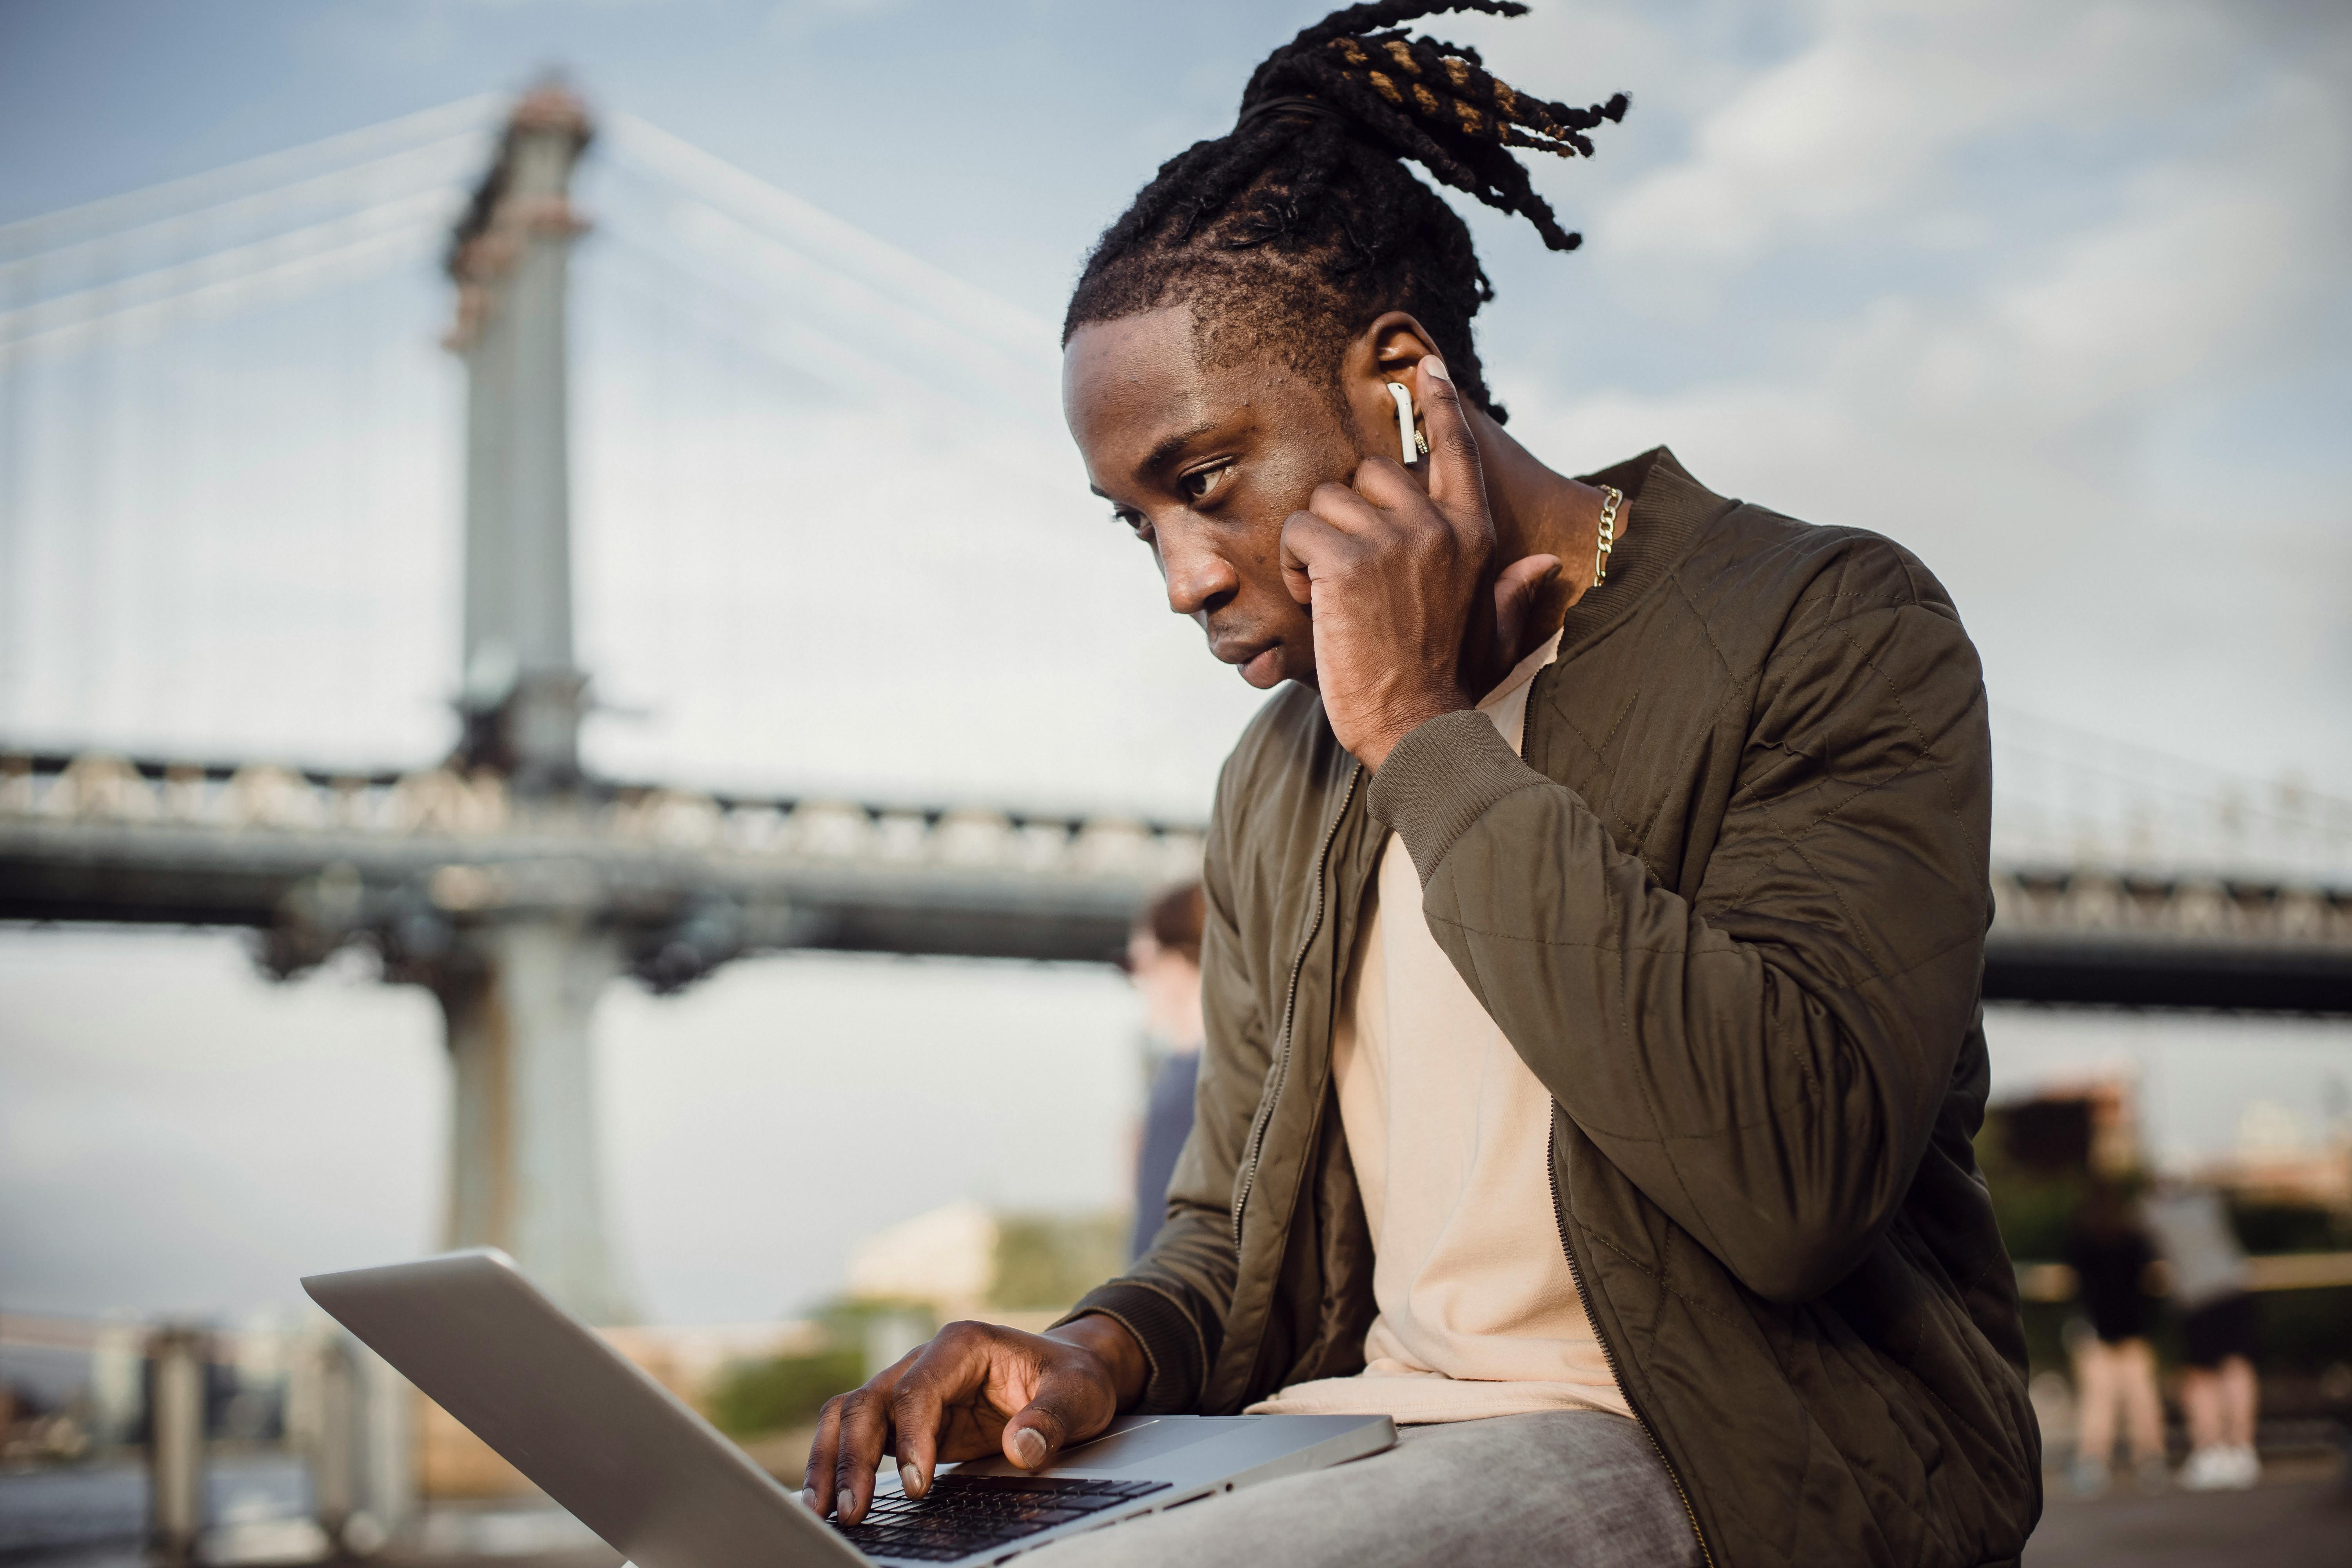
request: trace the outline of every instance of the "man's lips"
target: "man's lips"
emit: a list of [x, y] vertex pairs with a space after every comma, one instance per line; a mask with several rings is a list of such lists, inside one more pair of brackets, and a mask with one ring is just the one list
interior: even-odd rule
[[1211, 649], [1213, 656], [1223, 662], [1237, 666], [1245, 666], [1254, 658], [1276, 645], [1270, 642], [1253, 642], [1229, 638], [1218, 638], [1212, 641]]
[[1279, 640], [1263, 642], [1234, 639], [1219, 639], [1212, 644], [1212, 653], [1220, 660], [1236, 667], [1249, 685], [1264, 689], [1279, 682], [1282, 668], [1282, 646]]

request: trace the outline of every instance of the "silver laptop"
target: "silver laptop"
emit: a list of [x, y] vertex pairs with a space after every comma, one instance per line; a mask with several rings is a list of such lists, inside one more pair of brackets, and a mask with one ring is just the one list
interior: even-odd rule
[[303, 1279], [311, 1299], [638, 1568], [744, 1568], [744, 1564], [990, 1563], [1075, 1533], [1253, 1484], [1381, 1452], [1396, 1440], [1388, 1416], [1129, 1416], [1035, 1475], [996, 1458], [940, 1467], [929, 1495], [908, 1500], [892, 1476], [882, 1480], [864, 1522], [850, 1528], [820, 1519], [694, 1411], [540, 1292], [502, 1252], [482, 1249]]

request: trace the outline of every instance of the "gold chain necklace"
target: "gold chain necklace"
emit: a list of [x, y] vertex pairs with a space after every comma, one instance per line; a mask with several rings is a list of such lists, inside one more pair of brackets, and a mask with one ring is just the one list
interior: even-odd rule
[[1603, 506], [1600, 518], [1592, 584], [1594, 589], [1605, 583], [1617, 516], [1623, 499], [1622, 492], [1612, 487], [1603, 486]]

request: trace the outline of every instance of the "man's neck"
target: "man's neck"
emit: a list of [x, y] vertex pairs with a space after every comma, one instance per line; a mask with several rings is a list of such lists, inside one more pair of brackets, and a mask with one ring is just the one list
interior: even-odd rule
[[[1559, 630], [1568, 611], [1591, 588], [1604, 495], [1600, 489], [1550, 469], [1486, 414], [1471, 410], [1491, 513], [1496, 531], [1496, 568], [1533, 554], [1558, 555], [1562, 567], [1539, 595], [1527, 622], [1520, 647], [1502, 662], [1507, 668]], [[1627, 521], [1621, 512], [1613, 532], [1622, 539]]]

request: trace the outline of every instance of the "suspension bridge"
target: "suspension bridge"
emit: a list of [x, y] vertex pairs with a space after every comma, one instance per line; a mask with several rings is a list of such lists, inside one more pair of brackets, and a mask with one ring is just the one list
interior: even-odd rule
[[[591, 1321], [621, 1321], [597, 1207], [586, 1028], [597, 994], [622, 974], [671, 991], [745, 953], [804, 949], [1093, 963], [1114, 958], [1139, 899], [1199, 865], [1198, 824], [1133, 816], [711, 787], [583, 761], [580, 731], [606, 683], [693, 703], [709, 673], [763, 663], [761, 605], [847, 642], [866, 634], [833, 542], [858, 519], [884, 516], [941, 571], [971, 569], [973, 515], [1048, 560], [1077, 486], [1058, 424], [1055, 339], [1047, 324], [644, 122], [621, 115], [594, 129], [569, 92], [546, 86], [510, 104], [481, 98], [138, 193], [0, 227], [0, 920], [246, 927], [270, 973], [290, 976], [356, 944], [443, 1003], [456, 1093], [447, 1240], [502, 1246]], [[1985, 984], [1990, 1000], [2352, 1014], [2352, 804], [1997, 714], [1996, 913]], [[806, 573], [771, 577], [742, 564], [754, 530], [787, 539]], [[593, 659], [577, 646], [574, 555], [593, 553]], [[575, 173], [597, 180], [595, 246], [573, 193]]]

